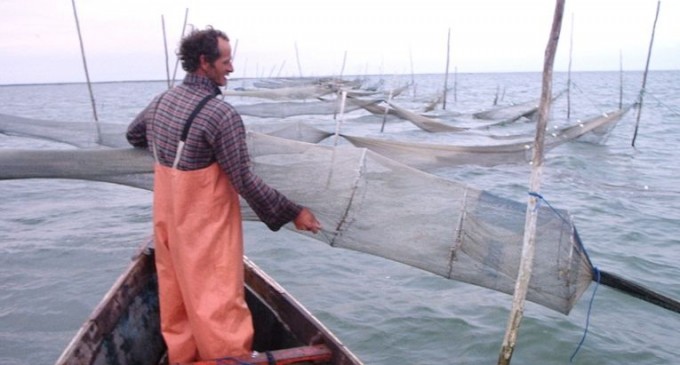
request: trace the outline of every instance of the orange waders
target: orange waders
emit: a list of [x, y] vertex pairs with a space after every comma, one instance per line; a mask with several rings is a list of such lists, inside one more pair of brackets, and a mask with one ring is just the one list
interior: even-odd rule
[[167, 346], [170, 363], [187, 362], [231, 356], [250, 355], [254, 330], [250, 312], [245, 301], [244, 292], [243, 239], [239, 197], [226, 175], [216, 163], [199, 170], [184, 171], [164, 166], [157, 162], [155, 166], [154, 187], [154, 228], [157, 270], [159, 282], [161, 329]]

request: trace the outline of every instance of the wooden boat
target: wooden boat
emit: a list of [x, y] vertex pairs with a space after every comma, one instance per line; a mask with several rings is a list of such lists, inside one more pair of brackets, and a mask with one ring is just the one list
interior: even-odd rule
[[[160, 330], [157, 283], [153, 250], [146, 245], [114, 284], [86, 322], [80, 329], [57, 361], [57, 365], [76, 364], [105, 364], [109, 365], [128, 364], [167, 364], [166, 349]], [[313, 364], [344, 365], [363, 364], [360, 360], [352, 353], [323, 325], [307, 310], [271, 278], [244, 256], [245, 269], [246, 299], [252, 312], [255, 330], [254, 356], [246, 358], [228, 358], [197, 362], [193, 365], [242, 364]]]

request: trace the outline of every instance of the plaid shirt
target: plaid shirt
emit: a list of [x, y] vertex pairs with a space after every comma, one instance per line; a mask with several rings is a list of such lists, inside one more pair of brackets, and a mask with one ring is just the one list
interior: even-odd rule
[[[265, 184], [252, 170], [245, 137], [245, 129], [241, 117], [231, 105], [214, 97], [203, 108], [194, 120], [189, 132], [183, 152], [177, 168], [184, 171], [205, 168], [216, 161], [228, 177], [238, 193], [243, 197], [258, 216], [269, 228], [275, 231], [295, 218], [302, 208], [289, 200], [281, 193]], [[149, 148], [156, 146], [158, 162], [165, 166], [172, 166], [179, 140], [186, 121], [193, 110], [206, 95], [221, 93], [216, 85], [206, 77], [188, 74], [180, 85], [157, 96], [133, 121], [128, 128], [126, 136], [130, 144], [136, 147]]]

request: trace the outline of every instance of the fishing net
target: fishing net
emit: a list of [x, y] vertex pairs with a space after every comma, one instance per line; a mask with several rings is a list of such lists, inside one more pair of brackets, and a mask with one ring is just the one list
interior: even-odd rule
[[[268, 183], [295, 201], [312, 209], [323, 226], [322, 233], [310, 236], [330, 245], [375, 255], [416, 267], [447, 278], [477, 285], [509, 294], [513, 292], [520, 262], [526, 204], [511, 201], [471, 187], [417, 170], [368, 150], [348, 145], [334, 147], [296, 141], [250, 132], [248, 140], [254, 171]], [[536, 252], [527, 300], [567, 314], [592, 280], [592, 268], [568, 213], [540, 205], [536, 233]], [[99, 149], [93, 150], [21, 151], [0, 150], [0, 179], [23, 178], [73, 178], [117, 183], [148, 189], [152, 189], [152, 159], [147, 151], [129, 148], [119, 149]], [[243, 203], [244, 219], [257, 220], [256, 215]]]
[[[339, 99], [334, 100], [300, 101], [278, 102], [272, 102], [249, 104], [243, 104], [235, 106], [237, 110], [241, 115], [253, 116], [263, 118], [276, 118], [281, 119], [293, 116], [306, 115], [333, 115], [338, 114], [341, 110]], [[375, 100], [347, 99], [347, 103], [344, 107], [344, 112], [349, 112], [360, 109], [364, 106], [374, 104], [379, 101]]]
[[331, 84], [307, 84], [300, 86], [294, 86], [271, 89], [234, 90], [224, 90], [222, 95], [232, 97], [247, 97], [260, 98], [274, 100], [294, 100], [313, 99], [330, 94], [335, 92], [335, 91]]
[[[255, 173], [298, 203], [312, 208], [323, 225], [323, 232], [312, 237], [330, 245], [368, 253], [416, 267], [444, 277], [511, 294], [514, 290], [524, 238], [526, 204], [504, 199], [480, 190], [426, 173], [427, 169], [458, 164], [490, 165], [528, 161], [532, 154], [533, 134], [494, 135], [478, 131], [492, 125], [507, 124], [529, 116], [535, 111], [535, 103], [529, 102], [473, 114], [449, 113], [445, 119], [436, 119], [401, 108], [390, 101], [383, 107], [385, 93], [374, 90], [352, 90], [353, 84], [330, 82], [315, 84], [280, 81], [270, 88], [232, 93], [245, 98], [263, 98], [292, 101], [265, 104], [255, 99], [237, 105], [243, 114], [258, 115], [260, 119], [245, 121]], [[51, 178], [71, 178], [115, 183], [149, 190], [153, 188], [152, 159], [147, 151], [130, 148], [124, 136], [125, 125], [104, 123], [96, 124], [37, 120], [0, 114], [0, 133], [46, 139], [69, 144], [80, 149], [60, 150], [0, 150], [0, 179]], [[593, 269], [568, 212], [538, 205], [535, 256], [526, 299], [567, 314], [593, 280], [673, 311], [680, 313], [680, 302], [608, 272]], [[603, 141], [631, 106], [570, 125], [547, 130], [544, 147], [545, 151], [576, 138]], [[441, 133], [428, 133], [428, 143], [394, 139], [402, 136], [397, 133], [385, 138], [371, 138], [340, 130], [344, 118], [335, 114], [359, 109], [370, 113], [353, 119], [355, 126], [396, 119], [405, 121], [404, 125]], [[324, 115], [334, 117], [284, 123], [277, 119], [297, 115]], [[243, 201], [244, 220], [257, 220], [256, 216]], [[334, 146], [317, 144], [334, 134], [328, 130], [335, 130]], [[337, 104], [340, 90], [347, 96], [345, 105]], [[407, 85], [388, 93], [392, 96], [406, 90]], [[468, 143], [456, 144], [454, 136], [459, 136]], [[445, 137], [447, 144], [435, 144], [439, 137]], [[339, 136], [349, 141], [337, 147]]]
[[[376, 255], [419, 268], [447, 278], [482, 286], [509, 294], [513, 292], [519, 266], [525, 226], [526, 204], [516, 202], [414, 169], [365, 149], [347, 146], [331, 147], [297, 142], [254, 133], [249, 133], [249, 145], [256, 173], [292, 199], [312, 208], [324, 227], [323, 234], [312, 236], [331, 245]], [[567, 212], [541, 206], [538, 213], [536, 253], [527, 299], [567, 314], [592, 280], [592, 267]]]
[[[485, 129], [490, 127], [508, 124], [515, 122], [523, 118], [527, 119], [531, 119], [538, 109], [539, 100], [506, 106], [498, 106], [487, 110], [469, 114], [451, 113], [443, 120], [423, 114], [419, 114], [401, 107], [392, 102], [388, 102], [390, 113], [410, 122], [422, 130], [433, 133], [450, 132], [457, 132], [474, 129]], [[364, 108], [373, 113], [382, 113], [379, 109], [366, 107]], [[562, 91], [555, 95], [552, 100], [556, 100], [567, 91]]]
[[[473, 139], [468, 137], [474, 144], [468, 142], [459, 144], [449, 143], [441, 144], [422, 142], [412, 142], [402, 139], [398, 140], [390, 137], [382, 138], [376, 138], [345, 134], [341, 135], [355, 146], [366, 148], [415, 168], [427, 171], [447, 166], [467, 164], [486, 166], [491, 166], [509, 163], [526, 163], [531, 160], [534, 146], [533, 141], [533, 135], [522, 135], [498, 137], [475, 135]], [[544, 151], [549, 151], [558, 146], [581, 137], [586, 137], [600, 141], [607, 136], [609, 131], [617, 124], [633, 105], [629, 105], [622, 109], [596, 116], [584, 121], [578, 121], [572, 125], [552, 130], [545, 134]], [[478, 143], [483, 138], [484, 142]]]

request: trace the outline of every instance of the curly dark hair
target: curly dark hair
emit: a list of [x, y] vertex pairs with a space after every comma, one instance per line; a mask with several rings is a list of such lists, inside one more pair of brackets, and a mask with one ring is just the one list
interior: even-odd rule
[[178, 54], [182, 64], [182, 68], [189, 73], [194, 72], [199, 69], [201, 55], [205, 55], [208, 62], [212, 63], [220, 57], [218, 46], [218, 37], [228, 41], [230, 40], [225, 33], [219, 30], [214, 29], [212, 26], [208, 26], [205, 30], [193, 30], [181, 40], [180, 48]]

